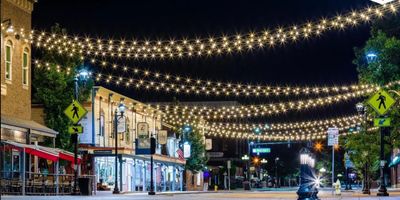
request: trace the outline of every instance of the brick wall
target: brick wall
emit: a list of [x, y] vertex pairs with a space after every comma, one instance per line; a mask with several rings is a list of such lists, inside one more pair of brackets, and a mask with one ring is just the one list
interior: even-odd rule
[[[17, 39], [13, 34], [1, 33], [1, 88], [7, 90], [5, 95], [2, 91], [1, 100], [1, 114], [23, 119], [27, 120], [31, 120], [31, 64], [30, 60], [31, 50], [30, 44], [21, 39]], [[33, 0], [1, 0], [1, 21], [11, 19], [11, 22], [15, 29], [23, 28], [27, 31], [31, 31], [31, 13], [33, 9]], [[5, 45], [7, 41], [11, 41], [13, 45], [12, 52], [12, 77], [11, 81], [6, 80], [5, 75]], [[28, 67], [29, 65], [28, 85], [23, 87], [22, 80], [22, 57], [24, 48], [28, 48], [29, 52]]]

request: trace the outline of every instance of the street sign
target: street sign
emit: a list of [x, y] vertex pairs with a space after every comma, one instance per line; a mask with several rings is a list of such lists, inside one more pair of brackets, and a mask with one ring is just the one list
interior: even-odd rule
[[164, 144], [168, 143], [167, 142], [167, 131], [165, 130], [159, 130], [158, 133], [157, 138], [158, 136], [158, 143], [163, 145]]
[[74, 126], [70, 126], [68, 127], [68, 131], [70, 134], [74, 134], [79, 133], [79, 134], [83, 133], [83, 126], [79, 125], [72, 125]]
[[118, 133], [122, 133], [126, 132], [126, 118], [124, 117], [120, 117], [118, 118], [118, 122], [117, 129]]
[[205, 150], [211, 150], [212, 148], [212, 139], [206, 139], [205, 142]]
[[252, 153], [270, 153], [271, 151], [271, 149], [269, 148], [253, 148], [252, 151]]
[[328, 146], [333, 146], [338, 144], [339, 133], [339, 129], [337, 128], [328, 128]]
[[375, 118], [374, 121], [374, 126], [377, 127], [389, 127], [391, 124], [391, 118]]
[[75, 124], [76, 124], [86, 115], [88, 111], [77, 101], [74, 100], [64, 111], [64, 114]]
[[395, 99], [393, 99], [385, 90], [381, 90], [376, 93], [368, 100], [368, 104], [380, 115], [382, 115], [386, 114], [391, 107], [395, 104]]

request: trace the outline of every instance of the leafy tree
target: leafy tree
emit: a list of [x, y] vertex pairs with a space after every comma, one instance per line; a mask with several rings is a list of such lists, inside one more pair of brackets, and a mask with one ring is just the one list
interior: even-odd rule
[[202, 171], [206, 165], [206, 164], [208, 160], [206, 156], [205, 155], [205, 148], [203, 136], [198, 129], [193, 129], [192, 131], [187, 133], [186, 138], [188, 142], [191, 146], [191, 155], [186, 161], [186, 163], [185, 168], [191, 171], [196, 172]]
[[[77, 56], [67, 56], [63, 54], [59, 54], [55, 51], [41, 50], [43, 51], [38, 51], [36, 56], [40, 58], [41, 61], [50, 64], [47, 66], [35, 67], [33, 71], [33, 77], [32, 81], [33, 89], [33, 102], [43, 104], [45, 116], [45, 125], [59, 132], [56, 139], [56, 147], [68, 150], [72, 150], [72, 147], [70, 143], [70, 135], [68, 132], [68, 126], [72, 124], [69, 119], [65, 116], [63, 112], [67, 106], [71, 103], [74, 98], [73, 92], [74, 90], [74, 78], [77, 72], [83, 64], [82, 60]], [[84, 101], [89, 98], [90, 90], [93, 84], [92, 80], [88, 80], [84, 85], [80, 84], [79, 91], [79, 100]], [[65, 34], [66, 30], [61, 28], [57, 23], [56, 25], [52, 27], [52, 32], [58, 34]]]
[[[352, 62], [357, 65], [357, 69], [359, 73], [359, 82], [365, 84], [376, 84], [380, 86], [384, 86], [391, 82], [400, 80], [400, 40], [398, 39], [393, 31], [394, 30], [393, 25], [399, 23], [398, 18], [388, 23], [381, 23], [375, 24], [371, 32], [371, 36], [363, 48], [355, 48], [356, 59]], [[345, 142], [345, 146], [349, 153], [350, 158], [354, 164], [359, 175], [363, 176], [362, 172], [366, 163], [369, 167], [369, 173], [373, 178], [378, 176], [377, 172], [379, 168], [380, 136], [378, 131], [369, 132], [363, 129], [359, 134], [354, 134], [346, 136]], [[390, 153], [390, 147], [400, 147], [400, 110], [397, 103], [387, 115], [392, 118], [392, 123], [390, 136], [385, 136], [385, 142], [392, 145], [385, 145], [385, 153]], [[377, 55], [376, 61], [368, 63], [366, 57], [367, 53], [373, 53]], [[368, 116], [377, 117], [377, 115], [372, 108], [367, 108], [367, 112]], [[385, 90], [391, 91], [399, 91], [399, 85], [393, 85]], [[369, 122], [364, 122], [366, 126]], [[395, 92], [391, 93], [396, 96]], [[363, 105], [367, 105], [365, 101]]]

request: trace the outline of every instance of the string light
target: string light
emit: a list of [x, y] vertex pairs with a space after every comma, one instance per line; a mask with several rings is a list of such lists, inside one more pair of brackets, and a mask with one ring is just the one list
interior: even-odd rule
[[[164, 74], [162, 73], [114, 64], [107, 65], [105, 61], [100, 62], [101, 66], [108, 66], [113, 70], [121, 69], [120, 73], [126, 72], [133, 75], [131, 78], [123, 78], [119, 82], [124, 82], [129, 85], [133, 85], [137, 88], [145, 88], [159, 91], [172, 92], [187, 94], [222, 96], [238, 96], [257, 97], [301, 95], [323, 95], [335, 93], [347, 92], [351, 91], [355, 92], [365, 89], [378, 87], [377, 85], [367, 84], [358, 85], [354, 84], [349, 85], [337, 86], [302, 87], [296, 86], [295, 87], [283, 86], [254, 85], [250, 84], [234, 84], [229, 82], [217, 81], [209, 81], [176, 75]], [[98, 81], [105, 79], [106, 82], [118, 81], [120, 77], [108, 75], [108, 76], [98, 73], [97, 77]], [[132, 78], [136, 76], [143, 78], [141, 79]], [[42, 63], [38, 60], [35, 60], [35, 63]]]
[[[18, 34], [23, 35], [22, 38], [31, 42], [34, 46], [48, 50], [53, 50], [59, 53], [71, 56], [76, 55], [80, 55], [82, 59], [86, 56], [103, 56], [121, 58], [175, 58], [197, 56], [207, 56], [225, 53], [240, 52], [244, 50], [251, 50], [257, 48], [264, 48], [279, 45], [283, 45], [290, 41], [294, 42], [303, 39], [309, 39], [312, 37], [318, 37], [324, 32], [328, 30], [341, 30], [348, 27], [353, 27], [377, 19], [381, 19], [386, 14], [396, 14], [400, 4], [400, 0], [397, 0], [387, 4], [363, 9], [346, 13], [346, 14], [290, 27], [273, 29], [272, 31], [264, 31], [239, 35], [222, 36], [217, 38], [182, 40], [160, 41], [140, 41], [132, 39], [127, 40], [100, 39], [85, 37], [79, 37], [67, 35], [60, 35], [46, 32], [32, 31], [28, 35], [22, 31], [16, 31], [10, 34]], [[6, 26], [2, 24], [1, 29], [5, 34]]]
[[[380, 89], [380, 87], [374, 87], [352, 92], [329, 96], [305, 99], [303, 100], [253, 105], [239, 105], [216, 107], [205, 106], [200, 103], [196, 105], [179, 105], [167, 104], [161, 105], [159, 104], [151, 106], [162, 111], [171, 116], [182, 115], [192, 118], [200, 118], [209, 120], [216, 119], [250, 118], [285, 113], [290, 110], [304, 110], [312, 108], [326, 106], [331, 104], [344, 102], [371, 93]], [[106, 76], [98, 73], [91, 73], [96, 81], [103, 81], [107, 84], [113, 84], [117, 86], [129, 87], [146, 89], [163, 90], [166, 92], [173, 92], [178, 93], [183, 90], [180, 85], [174, 84], [169, 85], [164, 83], [164, 85], [154, 82], [150, 82], [142, 80], [137, 80], [120, 77], [114, 77], [110, 75]], [[383, 87], [388, 87], [393, 85], [393, 83], [389, 83]], [[35, 65], [40, 68], [42, 65], [38, 63]], [[45, 66], [49, 66], [51, 64], [46, 63]], [[397, 81], [396, 84], [400, 84], [400, 81]]]

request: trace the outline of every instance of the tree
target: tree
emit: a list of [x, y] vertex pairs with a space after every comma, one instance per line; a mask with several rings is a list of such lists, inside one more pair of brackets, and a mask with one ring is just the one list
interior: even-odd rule
[[[371, 32], [371, 36], [363, 48], [355, 48], [356, 59], [352, 62], [357, 65], [357, 69], [359, 73], [359, 82], [363, 84], [375, 84], [380, 86], [384, 86], [391, 82], [400, 80], [400, 41], [393, 33], [393, 24], [399, 24], [399, 19], [391, 21], [390, 23], [379, 24], [375, 24]], [[359, 134], [353, 134], [346, 136], [344, 145], [349, 152], [350, 159], [353, 162], [358, 173], [363, 176], [364, 165], [367, 164], [369, 168], [368, 173], [373, 176], [377, 177], [377, 172], [379, 168], [380, 136], [379, 131], [372, 131], [372, 132], [362, 129]], [[391, 147], [400, 147], [400, 133], [399, 129], [400, 125], [400, 112], [397, 104], [387, 115], [392, 119], [390, 136], [384, 138], [387, 144], [389, 141]], [[375, 62], [367, 62], [366, 55], [370, 53], [377, 54], [377, 58]], [[372, 108], [368, 108], [367, 111], [368, 116], [377, 117], [377, 115]], [[399, 91], [400, 86], [395, 84], [385, 90]], [[386, 154], [390, 152], [390, 147], [386, 144], [385, 149]], [[370, 122], [362, 122], [366, 125], [370, 124]], [[367, 105], [365, 101], [363, 105]], [[391, 35], [389, 37], [387, 33]]]
[[186, 163], [185, 168], [191, 171], [196, 172], [202, 171], [206, 165], [206, 164], [208, 160], [206, 156], [205, 155], [205, 148], [203, 136], [198, 129], [193, 129], [192, 131], [187, 133], [186, 138], [187, 138], [187, 142], [191, 145], [191, 155], [186, 161]]
[[[33, 102], [43, 104], [45, 116], [45, 125], [55, 130], [59, 133], [56, 139], [56, 147], [68, 150], [72, 150], [72, 147], [70, 143], [70, 135], [68, 132], [68, 126], [72, 124], [68, 118], [64, 115], [63, 111], [72, 101], [74, 97], [73, 95], [74, 87], [74, 76], [83, 64], [82, 60], [77, 56], [67, 56], [63, 54], [59, 54], [55, 51], [41, 50], [43, 51], [36, 52], [38, 57], [40, 57], [41, 61], [50, 64], [47, 66], [35, 67], [33, 71], [32, 83], [33, 87]], [[85, 85], [80, 85], [79, 90], [79, 100], [84, 101], [89, 98], [90, 90], [93, 84], [92, 80], [88, 80]], [[61, 28], [57, 23], [56, 25], [52, 27], [52, 32], [58, 34], [65, 34], [66, 30]], [[70, 71], [66, 69], [70, 67]]]

